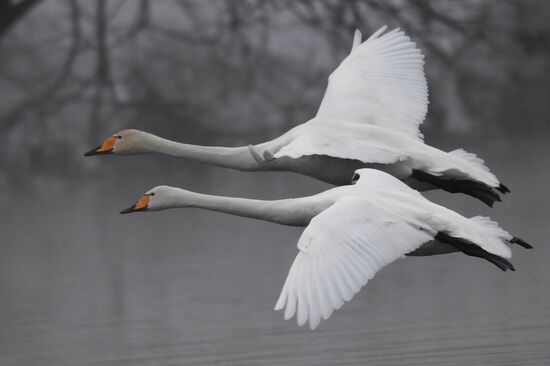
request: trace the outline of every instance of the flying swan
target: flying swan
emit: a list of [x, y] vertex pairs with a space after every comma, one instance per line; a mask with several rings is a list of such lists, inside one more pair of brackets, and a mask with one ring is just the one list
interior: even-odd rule
[[269, 201], [206, 195], [166, 186], [161, 186], [151, 189], [132, 206], [120, 213], [155, 211], [172, 208], [195, 207], [294, 226], [306, 226], [298, 242], [299, 252], [291, 267], [274, 310], [284, 309], [284, 319], [290, 319], [297, 313], [297, 323], [301, 326], [308, 322], [312, 330], [317, 327], [321, 319], [328, 319], [334, 311], [352, 298], [382, 267], [406, 255], [432, 255], [460, 251], [468, 255], [483, 258], [505, 271], [515, 269], [507, 259], [511, 257], [511, 251], [507, 244], [514, 243], [530, 249], [529, 244], [509, 234], [488, 218], [477, 216], [468, 219], [455, 212], [431, 202], [399, 180], [381, 171], [372, 169], [358, 169], [353, 177], [354, 185], [337, 187], [309, 197]]
[[291, 171], [337, 185], [346, 185], [355, 170], [363, 167], [374, 168], [387, 172], [404, 181], [412, 187], [422, 191], [438, 188], [451, 192], [460, 192], [476, 197], [490, 206], [501, 199], [495, 190], [505, 193], [510, 192], [489, 170], [481, 159], [461, 149], [445, 152], [425, 144], [419, 128], [425, 117], [428, 105], [428, 90], [423, 68], [424, 57], [409, 37], [397, 29], [384, 34], [385, 25], [362, 44], [360, 31], [356, 31], [351, 52], [330, 76], [327, 89], [316, 116], [273, 140], [255, 145], [234, 147], [197, 146], [170, 141], [142, 131], [130, 129], [123, 130], [106, 139], [100, 146], [84, 155], [161, 153], [214, 165], [246, 171]]

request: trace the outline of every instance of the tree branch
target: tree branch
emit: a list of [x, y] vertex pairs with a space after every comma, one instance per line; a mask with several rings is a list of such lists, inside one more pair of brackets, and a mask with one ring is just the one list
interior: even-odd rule
[[16, 2], [9, 0], [0, 0], [0, 40], [2, 39], [12, 26], [28, 12], [33, 6], [37, 4], [40, 0], [28, 0]]

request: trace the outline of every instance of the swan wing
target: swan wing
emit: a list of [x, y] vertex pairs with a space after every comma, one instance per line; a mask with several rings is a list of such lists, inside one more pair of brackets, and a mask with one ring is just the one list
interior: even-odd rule
[[412, 188], [402, 181], [391, 175], [377, 169], [367, 168], [362, 168], [355, 171], [355, 174], [358, 175], [358, 181], [356, 182], [356, 186], [364, 188], [369, 191], [380, 193], [383, 195], [389, 192], [396, 192], [414, 197], [421, 198], [422, 200], [426, 200], [418, 191]]
[[417, 138], [422, 139], [419, 127], [426, 115], [428, 106], [428, 89], [423, 67], [424, 57], [413, 41], [400, 30], [396, 29], [384, 34], [386, 27], [382, 27], [363, 43], [357, 46], [357, 33], [350, 53], [329, 77], [328, 86], [315, 119], [321, 123], [329, 121], [364, 123], [388, 128]]
[[419, 247], [424, 243], [432, 240], [432, 236], [408, 223], [390, 211], [377, 205], [373, 205], [370, 200], [359, 197], [345, 197], [312, 219], [300, 238], [298, 244], [299, 252], [292, 265], [274, 310], [285, 309], [285, 319], [290, 319], [297, 313], [297, 323], [301, 326], [308, 322], [311, 329], [315, 329], [322, 319], [328, 319], [334, 310], [339, 309], [345, 302], [350, 300], [381, 268]]
[[274, 155], [275, 158], [288, 157], [295, 159], [302, 156], [323, 155], [344, 159], [353, 159], [368, 163], [375, 163], [388, 164], [397, 162], [406, 158], [405, 154], [399, 151], [399, 148], [393, 149], [381, 142], [374, 141], [371, 139], [362, 139], [361, 136], [355, 136], [337, 131], [330, 132], [325, 129], [319, 130], [311, 129], [306, 133], [302, 134], [290, 142], [279, 149]]

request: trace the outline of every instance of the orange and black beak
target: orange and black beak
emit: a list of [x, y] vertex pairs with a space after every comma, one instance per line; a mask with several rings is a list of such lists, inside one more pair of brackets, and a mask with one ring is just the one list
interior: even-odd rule
[[108, 138], [102, 143], [102, 144], [95, 149], [93, 149], [85, 153], [84, 156], [88, 156], [99, 155], [109, 154], [113, 153], [113, 149], [114, 145], [118, 138], [117, 136], [112, 136]]
[[130, 207], [121, 211], [120, 210], [120, 214], [125, 214], [129, 213], [136, 212], [146, 211], [148, 206], [150, 197], [152, 195], [148, 194], [145, 194], [133, 205]]

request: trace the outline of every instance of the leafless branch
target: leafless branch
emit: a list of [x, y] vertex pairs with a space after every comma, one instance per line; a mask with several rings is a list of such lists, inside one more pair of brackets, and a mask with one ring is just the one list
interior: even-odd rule
[[0, 41], [14, 24], [15, 24], [33, 7], [41, 0], [25, 0], [16, 2], [9, 0], [0, 0]]
[[9, 130], [16, 124], [28, 108], [37, 108], [50, 102], [61, 89], [64, 84], [69, 80], [72, 75], [73, 67], [79, 52], [82, 35], [80, 25], [80, 10], [76, 0], [68, 0], [67, 3], [69, 10], [71, 22], [71, 44], [68, 49], [64, 60], [61, 65], [57, 74], [47, 86], [31, 97], [21, 102], [16, 106], [2, 116], [0, 116], [0, 121], [4, 129]]

